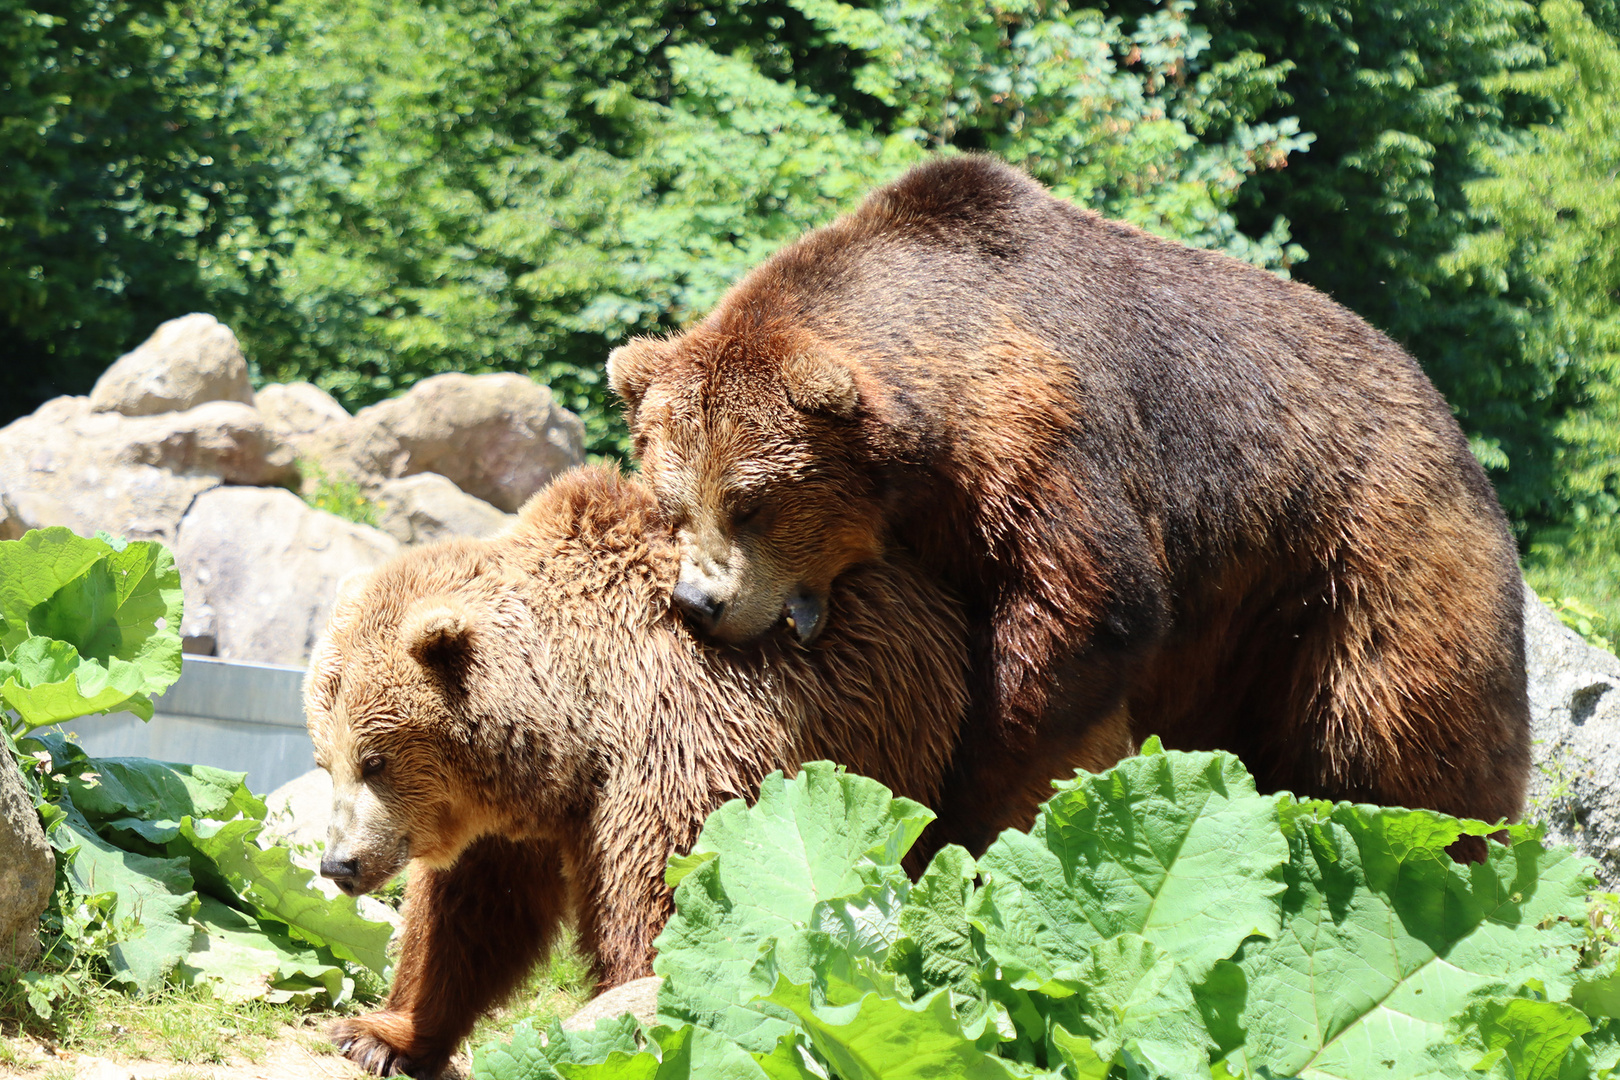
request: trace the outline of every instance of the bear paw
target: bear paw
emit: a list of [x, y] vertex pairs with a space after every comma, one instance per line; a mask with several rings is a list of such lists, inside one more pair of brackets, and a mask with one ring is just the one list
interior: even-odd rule
[[398, 1018], [385, 1013], [374, 1013], [364, 1017], [337, 1021], [328, 1028], [328, 1038], [344, 1056], [366, 1071], [381, 1077], [409, 1076], [415, 1080], [462, 1080], [462, 1071], [453, 1068], [445, 1056], [436, 1055], [430, 1060], [426, 1055], [408, 1054], [386, 1038], [381, 1029], [398, 1026]]

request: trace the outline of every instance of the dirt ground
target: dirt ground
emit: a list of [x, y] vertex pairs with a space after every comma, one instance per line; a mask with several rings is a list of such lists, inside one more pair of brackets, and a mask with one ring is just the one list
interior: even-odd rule
[[313, 1024], [299, 1028], [283, 1025], [272, 1040], [255, 1039], [249, 1051], [224, 1063], [188, 1063], [123, 1057], [115, 1052], [100, 1056], [61, 1050], [24, 1038], [6, 1039], [13, 1064], [0, 1064], [0, 1078], [7, 1080], [162, 1080], [363, 1080], [367, 1075], [336, 1054]]

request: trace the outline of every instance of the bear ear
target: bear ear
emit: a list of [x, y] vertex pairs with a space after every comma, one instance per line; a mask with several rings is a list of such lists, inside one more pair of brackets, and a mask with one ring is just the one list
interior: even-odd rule
[[646, 391], [666, 359], [663, 348], [664, 343], [656, 339], [643, 337], [635, 339], [611, 352], [607, 361], [607, 372], [610, 384], [632, 414], [639, 405]]
[[844, 419], [853, 418], [859, 403], [859, 395], [854, 376], [849, 368], [833, 360], [812, 356], [798, 356], [783, 365], [783, 377], [790, 402], [801, 411], [809, 413], [824, 413]]
[[422, 666], [452, 675], [464, 664], [471, 645], [470, 620], [463, 606], [448, 598], [420, 602], [402, 624], [401, 636], [408, 653]]

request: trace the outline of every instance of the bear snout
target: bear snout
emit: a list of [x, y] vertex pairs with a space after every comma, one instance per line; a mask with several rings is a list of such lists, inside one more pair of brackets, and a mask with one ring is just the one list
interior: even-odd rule
[[332, 879], [337, 886], [348, 895], [357, 895], [359, 891], [357, 887], [359, 877], [361, 872], [359, 859], [352, 857], [344, 857], [327, 853], [321, 860], [319, 869], [322, 876]]
[[689, 580], [682, 580], [676, 585], [672, 595], [672, 602], [686, 620], [704, 635], [711, 634], [718, 625], [725, 611], [725, 602], [711, 595], [707, 590]]

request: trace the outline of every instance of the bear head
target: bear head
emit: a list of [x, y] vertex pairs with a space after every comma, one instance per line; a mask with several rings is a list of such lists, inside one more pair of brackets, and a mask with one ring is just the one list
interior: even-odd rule
[[851, 566], [883, 554], [883, 507], [862, 442], [863, 390], [858, 372], [834, 347], [789, 320], [768, 319], [710, 321], [675, 339], [636, 338], [610, 355], [609, 381], [625, 403], [635, 451], [680, 549], [682, 563], [673, 601], [700, 630], [723, 641], [746, 643], [784, 623], [807, 645], [824, 627], [827, 599], [833, 580]]
[[[348, 578], [340, 590], [328, 628], [312, 655], [305, 686], [306, 717], [319, 765], [332, 775], [334, 809], [321, 870], [351, 896], [375, 889], [415, 859], [435, 868], [449, 867], [474, 840], [493, 833], [522, 834], [525, 822], [509, 820], [512, 788], [535, 781], [524, 802], [532, 806], [536, 793], [567, 791], [572, 778], [500, 774], [490, 766], [515, 758], [545, 766], [558, 759], [549, 749], [524, 747], [547, 729], [545, 702], [535, 702], [526, 649], [511, 647], [511, 642], [534, 640], [533, 613], [516, 591], [501, 586], [503, 569], [486, 545], [461, 539], [406, 553], [378, 569]], [[520, 706], [543, 721], [514, 730], [510, 717]]]

